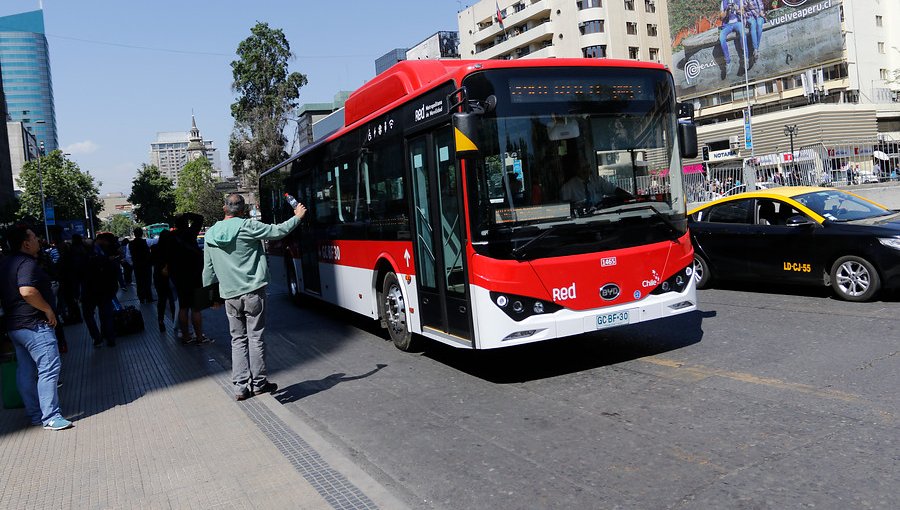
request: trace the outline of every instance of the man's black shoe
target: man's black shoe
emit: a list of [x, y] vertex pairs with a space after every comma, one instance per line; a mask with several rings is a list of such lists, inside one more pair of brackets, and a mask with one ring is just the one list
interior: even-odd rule
[[93, 343], [92, 342], [94, 348], [98, 348], [102, 346], [102, 341], [98, 340], [94, 340]]
[[277, 384], [270, 382], [266, 382], [263, 386], [253, 391], [253, 395], [261, 395], [267, 393], [274, 393], [278, 388]]
[[237, 402], [238, 401], [243, 401], [251, 397], [252, 393], [249, 391], [244, 391], [234, 396]]

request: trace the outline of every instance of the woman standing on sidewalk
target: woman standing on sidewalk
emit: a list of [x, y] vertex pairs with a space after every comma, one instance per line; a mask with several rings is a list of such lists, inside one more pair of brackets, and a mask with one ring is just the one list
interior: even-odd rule
[[[176, 219], [176, 229], [173, 236], [174, 240], [169, 258], [169, 273], [175, 286], [179, 304], [178, 317], [181, 343], [191, 344], [210, 343], [211, 339], [203, 334], [201, 309], [209, 306], [208, 300], [201, 302], [202, 290], [203, 253], [197, 243], [197, 237], [202, 227], [203, 221], [203, 216], [193, 213], [184, 213]], [[190, 336], [189, 317], [195, 334]]]

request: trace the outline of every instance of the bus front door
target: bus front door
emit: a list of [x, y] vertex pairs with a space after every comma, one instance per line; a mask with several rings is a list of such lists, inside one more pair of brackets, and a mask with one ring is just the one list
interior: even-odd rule
[[462, 188], [456, 163], [451, 126], [444, 126], [428, 134], [411, 139], [408, 143], [408, 158], [412, 174], [412, 193], [416, 235], [414, 244], [419, 305], [423, 327], [451, 335], [455, 341], [472, 345], [471, 313], [469, 304], [465, 262], [464, 222], [462, 216], [460, 195]]

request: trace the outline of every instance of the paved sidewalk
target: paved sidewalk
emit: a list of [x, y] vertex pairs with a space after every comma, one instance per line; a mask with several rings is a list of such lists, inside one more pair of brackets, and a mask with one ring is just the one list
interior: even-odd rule
[[230, 387], [230, 369], [217, 363], [202, 346], [183, 346], [174, 339], [171, 322], [167, 319], [168, 333], [160, 334], [156, 325], [155, 304], [138, 305], [132, 289], [120, 299], [141, 309], [147, 326], [142, 334], [121, 337], [115, 347], [93, 348], [83, 323], [65, 327], [70, 351], [63, 356], [60, 396], [63, 413], [76, 424], [73, 429], [55, 432], [29, 426], [22, 409], [0, 409], [0, 508], [269, 508], [348, 509], [401, 508], [405, 506], [268, 394], [241, 402], [234, 401]]

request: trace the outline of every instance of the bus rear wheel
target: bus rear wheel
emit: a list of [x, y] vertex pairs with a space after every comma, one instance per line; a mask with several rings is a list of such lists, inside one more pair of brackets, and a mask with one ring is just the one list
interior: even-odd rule
[[299, 282], [292, 257], [288, 254], [285, 258], [285, 267], [287, 278], [287, 285], [290, 297], [295, 303], [299, 304], [301, 299], [301, 294]]
[[381, 298], [381, 308], [383, 319], [391, 339], [396, 347], [403, 351], [411, 351], [414, 345], [413, 336], [408, 326], [407, 308], [397, 275], [393, 272], [388, 272], [385, 277], [383, 284]]

